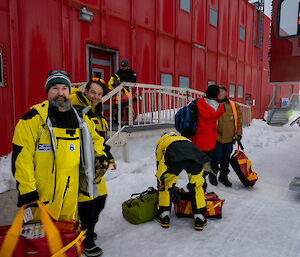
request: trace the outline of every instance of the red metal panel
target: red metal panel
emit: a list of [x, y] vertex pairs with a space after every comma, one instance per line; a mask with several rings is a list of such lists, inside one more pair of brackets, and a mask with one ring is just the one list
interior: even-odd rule
[[190, 76], [191, 72], [191, 49], [189, 44], [179, 42], [176, 44], [176, 48], [175, 69], [176, 75], [181, 76]]
[[162, 0], [164, 1], [159, 1], [159, 11], [160, 31], [169, 35], [170, 35], [174, 36], [175, 26], [174, 21], [175, 5], [175, 1], [171, 0]]
[[251, 84], [252, 78], [251, 74], [252, 76], [251, 72], [252, 68], [251, 70], [251, 65], [245, 65], [245, 73], [244, 88], [244, 93], [251, 93]]
[[192, 13], [193, 11], [193, 20], [192, 24], [193, 28], [192, 35], [192, 41], [194, 41], [198, 44], [202, 45], [203, 47], [206, 43], [206, 34], [207, 14], [206, 1], [198, 0], [194, 0], [193, 8]]
[[[130, 22], [131, 18], [131, 0], [119, 0], [117, 1], [105, 0], [104, 7], [107, 15], [116, 17], [119, 19], [124, 20], [128, 22]], [[111, 31], [113, 30], [108, 30]]]
[[154, 30], [155, 28], [155, 10], [156, 12], [155, 5], [155, 1], [143, 0], [134, 0], [134, 18], [137, 25], [149, 28], [149, 29]]
[[136, 34], [136, 39], [137, 45], [136, 54], [138, 58], [136, 60], [136, 71], [138, 79], [138, 80], [144, 82], [142, 83], [147, 83], [154, 84], [155, 82], [155, 72], [157, 68], [155, 64], [155, 36], [154, 32], [151, 32], [147, 30], [141, 29], [137, 29]]
[[236, 82], [236, 64], [235, 59], [229, 59], [228, 62], [228, 84], [235, 84]]
[[[62, 31], [61, 4], [57, 1], [49, 1], [45, 2], [41, 1], [29, 0], [27, 1], [18, 1], [19, 37], [22, 46], [20, 50], [20, 63], [23, 74], [21, 74], [22, 84], [21, 90], [24, 101], [23, 104], [23, 111], [28, 110], [33, 103], [37, 103], [46, 98], [44, 87], [45, 79], [48, 73], [52, 69], [63, 69], [62, 36]], [[40, 19], [36, 18], [37, 12]]]
[[107, 44], [113, 49], [117, 49], [121, 52], [120, 53], [119, 59], [121, 60], [122, 58], [126, 57], [130, 59], [129, 56], [131, 56], [131, 30], [130, 25], [114, 19], [110, 19], [106, 21], [107, 30], [112, 32], [114, 33], [108, 33], [107, 36]]
[[[218, 8], [217, 1], [215, 0], [208, 0], [207, 13], [207, 32], [206, 45], [209, 50], [217, 52], [218, 34], [218, 28], [210, 24], [209, 23], [209, 13], [210, 7], [211, 7], [217, 11], [218, 14]], [[217, 23], [217, 26], [220, 26], [219, 19]]]
[[218, 51], [223, 54], [227, 55], [228, 51], [228, 35], [229, 37], [228, 30], [228, 17], [229, 7], [228, 9], [229, 4], [229, 0], [223, 0], [219, 1], [219, 6], [218, 11], [219, 9], [218, 20], [219, 18], [218, 25]]
[[239, 4], [239, 16], [238, 33], [238, 59], [242, 61], [244, 61], [245, 57], [245, 40], [241, 40], [240, 37], [240, 26], [244, 27], [245, 30], [246, 18], [246, 2], [244, 1], [240, 1]]
[[15, 122], [14, 117], [14, 89], [12, 85], [11, 74], [11, 49], [10, 44], [9, 21], [9, 4], [7, 0], [0, 2], [0, 29], [1, 33], [0, 44], [0, 49], [2, 50], [3, 70], [3, 75], [4, 87], [0, 87], [0, 100], [1, 104], [0, 127], [0, 156], [7, 154], [11, 149], [11, 139], [13, 134]]
[[252, 60], [252, 56], [254, 45], [254, 22], [254, 7], [251, 5], [247, 5], [247, 20], [245, 30], [245, 45], [246, 43], [245, 50], [245, 62], [251, 64]]
[[217, 79], [217, 84], [226, 86], [227, 84], [227, 73], [228, 75], [227, 66], [227, 57], [223, 56], [219, 55], [221, 56], [218, 56], [218, 62]]
[[230, 35], [228, 39], [228, 54], [233, 57], [236, 57], [237, 55], [237, 47], [239, 27], [238, 18], [238, 4], [239, 0], [230, 0], [229, 9], [229, 35]]
[[192, 62], [193, 60], [192, 67], [192, 83], [191, 88], [196, 89], [201, 91], [205, 91], [207, 87], [207, 85], [205, 82], [205, 57], [206, 55], [203, 49], [201, 49], [194, 47], [192, 50]]
[[[160, 59], [160, 71], [173, 74], [174, 72], [174, 41], [173, 39], [169, 39], [164, 37], [160, 37], [159, 42], [160, 40], [160, 56], [158, 56], [156, 57]], [[174, 81], [174, 76], [173, 78], [173, 83]]]
[[242, 85], [244, 85], [244, 64], [242, 63], [238, 63], [237, 66], [237, 84]]
[[[216, 53], [211, 52], [207, 52], [206, 59], [206, 69], [207, 81], [217, 81], [217, 57]], [[206, 89], [207, 87], [207, 82], [205, 87]]]
[[191, 35], [192, 25], [191, 18], [191, 14], [185, 11], [180, 9], [180, 7], [179, 5], [176, 11], [176, 20], [177, 18], [176, 25], [176, 35], [179, 40], [189, 41], [190, 43], [191, 39]]

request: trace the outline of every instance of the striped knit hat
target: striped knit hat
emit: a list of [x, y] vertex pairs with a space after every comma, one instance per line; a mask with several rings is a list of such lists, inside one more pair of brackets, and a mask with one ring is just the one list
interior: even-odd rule
[[71, 90], [71, 84], [70, 79], [68, 73], [62, 70], [54, 70], [50, 72], [49, 73], [47, 77], [45, 85], [45, 90], [47, 94], [49, 90], [52, 85], [57, 84], [64, 84], [68, 86], [69, 88], [69, 93]]

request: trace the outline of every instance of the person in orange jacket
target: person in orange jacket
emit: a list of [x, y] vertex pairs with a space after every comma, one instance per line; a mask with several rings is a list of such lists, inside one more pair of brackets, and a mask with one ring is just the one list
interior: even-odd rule
[[[197, 118], [197, 122], [196, 133], [190, 138], [194, 145], [213, 159], [213, 152], [216, 144], [217, 132], [217, 123], [219, 118], [223, 115], [224, 111], [224, 105], [217, 103], [219, 93], [220, 91], [219, 86], [215, 85], [210, 85], [206, 91], [206, 96], [198, 99], [196, 106], [198, 111]], [[209, 176], [210, 182], [216, 179], [214, 175], [210, 173]], [[216, 172], [216, 165], [212, 161], [211, 165], [212, 167]], [[203, 186], [205, 190], [207, 186], [206, 182]]]

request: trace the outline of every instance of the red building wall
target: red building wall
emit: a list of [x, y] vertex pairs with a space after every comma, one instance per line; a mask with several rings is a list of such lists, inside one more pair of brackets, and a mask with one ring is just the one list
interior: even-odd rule
[[[232, 99], [244, 103], [246, 95], [250, 95], [253, 106], [253, 116], [261, 118], [274, 88], [268, 84], [267, 59], [269, 36], [269, 20], [265, 19], [263, 62], [258, 60], [258, 49], [254, 44], [254, 18], [255, 8], [245, 0], [190, 0], [190, 12], [180, 9], [180, 0], [70, 0], [66, 1], [58, 0], [0, 0], [0, 47], [3, 52], [3, 70], [5, 77], [5, 86], [0, 88], [1, 111], [0, 122], [5, 125], [0, 128], [0, 156], [8, 153], [11, 149], [11, 141], [14, 127], [19, 118], [33, 105], [45, 99], [44, 84], [48, 72], [52, 69], [65, 69], [74, 83], [88, 80], [87, 44], [101, 48], [113, 50], [117, 55], [119, 61], [123, 58], [128, 58], [133, 69], [137, 72], [139, 83], [161, 84], [161, 73], [172, 75], [173, 86], [179, 86], [179, 76], [189, 77], [189, 88], [205, 91], [210, 80], [225, 86], [234, 85], [236, 94]], [[78, 11], [84, 6], [93, 13], [94, 17], [91, 23], [80, 21]], [[210, 7], [217, 11], [217, 27], [210, 24]], [[245, 40], [240, 40], [240, 26], [245, 27]], [[243, 86], [243, 97], [237, 98], [238, 86]], [[286, 89], [282, 86], [281, 94], [286, 96]], [[293, 92], [298, 92], [298, 86], [294, 85]]]

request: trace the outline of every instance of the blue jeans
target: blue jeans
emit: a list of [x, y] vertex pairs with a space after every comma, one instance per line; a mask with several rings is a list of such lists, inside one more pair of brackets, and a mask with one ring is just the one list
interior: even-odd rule
[[224, 176], [228, 175], [229, 171], [229, 162], [230, 158], [233, 148], [233, 144], [232, 142], [223, 144], [219, 142], [216, 142], [216, 145], [214, 149], [214, 160], [217, 165], [220, 165], [220, 176]]

